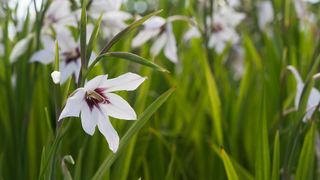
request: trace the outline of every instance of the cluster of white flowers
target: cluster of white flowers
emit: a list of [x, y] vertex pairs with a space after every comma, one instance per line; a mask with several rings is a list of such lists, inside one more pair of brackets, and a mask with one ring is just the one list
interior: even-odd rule
[[[209, 35], [208, 47], [215, 49], [218, 54], [222, 53], [228, 44], [233, 45], [239, 42], [240, 37], [236, 31], [236, 27], [244, 20], [246, 14], [236, 11], [235, 8], [239, 5], [239, 1], [231, 1], [228, 3], [223, 3], [218, 5], [214, 9], [212, 16], [206, 18], [206, 24], [207, 28], [206, 30]], [[193, 27], [187, 31], [184, 37], [185, 40], [188, 40], [192, 38], [196, 38], [200, 37], [200, 31], [195, 27]]]
[[[111, 92], [124, 90], [128, 91], [135, 90], [146, 78], [140, 76], [132, 73], [128, 73], [113, 79], [108, 79], [106, 75], [98, 76], [87, 82], [84, 87], [78, 89], [68, 98], [65, 106], [58, 120], [68, 117], [80, 117], [82, 126], [85, 132], [90, 135], [93, 135], [96, 127], [98, 127], [99, 131], [105, 136], [110, 148], [113, 152], [117, 151], [119, 143], [119, 136], [109, 120], [109, 116], [116, 118], [128, 120], [136, 120], [137, 116], [132, 107], [122, 98]], [[71, 10], [71, 2], [64, 0], [53, 0], [45, 14], [41, 35], [41, 41], [43, 48], [32, 55], [30, 62], [39, 62], [45, 64], [53, 63], [55, 58], [55, 39], [58, 43], [59, 49], [59, 71], [54, 71], [51, 75], [52, 79], [55, 84], [64, 84], [71, 76], [75, 77], [75, 81], [78, 80], [81, 68], [80, 40], [75, 38], [68, 27], [77, 27], [80, 19], [81, 10]], [[101, 27], [104, 38], [110, 38], [127, 26], [125, 21], [131, 18], [131, 15], [120, 10], [122, 0], [112, 1], [114, 0], [94, 0], [89, 3], [88, 16], [96, 20], [102, 15]], [[87, 44], [93, 31], [93, 25], [87, 24]], [[92, 53], [89, 61], [89, 66], [96, 57], [95, 53]], [[27, 47], [29, 40], [22, 45]]]
[[312, 25], [315, 25], [316, 23], [316, 19], [317, 19], [315, 14], [314, 14], [308, 10], [308, 5], [310, 4], [314, 4], [319, 2], [319, 0], [294, 0], [294, 5], [296, 12], [297, 15], [301, 22], [300, 28], [302, 29], [300, 30], [305, 30], [309, 28], [311, 24]]
[[164, 53], [167, 58], [174, 63], [178, 62], [177, 48], [176, 41], [172, 28], [172, 24], [169, 17], [167, 20], [161, 17], [157, 16], [151, 18], [145, 22], [143, 28], [132, 41], [132, 47], [138, 47], [142, 45], [149, 40], [153, 38], [155, 38], [155, 40], [150, 50], [152, 55], [155, 56], [159, 54], [162, 49], [164, 49]]

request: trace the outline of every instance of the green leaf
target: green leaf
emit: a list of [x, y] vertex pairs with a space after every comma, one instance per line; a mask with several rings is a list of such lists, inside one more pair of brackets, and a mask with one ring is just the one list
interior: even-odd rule
[[279, 180], [280, 174], [280, 147], [279, 132], [277, 131], [274, 142], [273, 158], [272, 173], [272, 180]]
[[256, 179], [259, 180], [269, 180], [270, 176], [270, 154], [269, 149], [267, 119], [266, 109], [265, 84], [264, 87], [262, 95], [262, 99], [260, 107], [260, 119], [257, 119], [258, 123], [257, 132], [257, 144], [256, 163]]
[[86, 33], [87, 17], [86, 8], [85, 3], [82, 7], [81, 15], [80, 28], [80, 46], [81, 62], [83, 67], [87, 67], [86, 52]]
[[221, 149], [221, 157], [226, 171], [228, 179], [233, 180], [237, 180], [239, 179], [237, 174], [228, 155], [224, 150], [225, 149]]
[[218, 88], [217, 87], [215, 78], [211, 71], [210, 66], [206, 59], [203, 59], [202, 61], [203, 63], [202, 64], [205, 75], [207, 86], [207, 92], [209, 93], [209, 97], [211, 110], [214, 126], [214, 131], [216, 135], [219, 145], [223, 145], [223, 130], [222, 126], [221, 109], [221, 102], [219, 96]]
[[244, 45], [250, 60], [252, 60], [255, 65], [257, 68], [258, 69], [262, 69], [262, 62], [261, 58], [252, 42], [250, 38], [246, 35], [245, 37], [244, 35]]
[[87, 44], [86, 59], [88, 60], [90, 59], [94, 44], [96, 43], [96, 40], [98, 36], [100, 28], [101, 20], [102, 22], [102, 16], [103, 18], [102, 14], [101, 14], [97, 22], [96, 23], [90, 38], [88, 45]]
[[126, 52], [109, 52], [102, 55], [101, 58], [106, 57], [114, 57], [119, 58], [130, 61], [146, 66], [158, 71], [165, 72], [169, 72], [169, 71], [162, 67], [142, 57], [132, 53]]
[[297, 169], [295, 177], [295, 180], [300, 180], [311, 179], [311, 175], [313, 168], [315, 153], [315, 149], [314, 144], [315, 134], [316, 124], [314, 123], [312, 123], [311, 127], [306, 136], [303, 143], [302, 149], [300, 155]]
[[[240, 179], [250, 180], [254, 180], [254, 178], [250, 172], [249, 172], [243, 167], [235, 160], [228, 156], [231, 161], [232, 165], [233, 163], [234, 168], [236, 171], [238, 177], [240, 177]], [[210, 146], [219, 157], [223, 160], [222, 154], [221, 152], [221, 148], [220, 148], [213, 144], [210, 144]]]
[[168, 98], [172, 93], [175, 89], [171, 89], [164, 93], [151, 104], [138, 119], [130, 128], [125, 134], [120, 141], [119, 148], [118, 146], [118, 151], [114, 154], [109, 154], [102, 164], [100, 166], [95, 174], [92, 179], [93, 180], [98, 180], [102, 178], [104, 174], [111, 166], [117, 158], [119, 155], [128, 144], [133, 136], [135, 134], [147, 123], [150, 118], [160, 107]]
[[65, 180], [71, 180], [73, 179], [68, 168], [66, 163], [68, 163], [74, 165], [75, 163], [71, 155], [67, 155], [65, 156], [64, 156], [61, 163], [63, 178]]
[[136, 21], [131, 24], [123, 30], [114, 36], [107, 44], [102, 50], [99, 54], [100, 55], [104, 54], [109, 51], [112, 46], [116, 43], [123, 37], [134, 29], [141, 25], [142, 24], [147, 20], [153, 16], [158, 14], [163, 10], [158, 10], [158, 11], [151, 13]]

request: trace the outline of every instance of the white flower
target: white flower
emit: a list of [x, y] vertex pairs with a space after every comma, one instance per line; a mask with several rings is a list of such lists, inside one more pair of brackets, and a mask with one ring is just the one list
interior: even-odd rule
[[[70, 76], [74, 76], [76, 81], [78, 80], [80, 72], [81, 66], [81, 62], [80, 45], [79, 40], [77, 41], [75, 40], [69, 30], [62, 27], [57, 33], [57, 39], [59, 47], [59, 60], [60, 58], [59, 68], [61, 75], [60, 83], [63, 84], [67, 81]], [[54, 61], [55, 54], [54, 49], [55, 51], [55, 44], [53, 40], [50, 36], [43, 35], [41, 40], [45, 48], [33, 54], [30, 61], [33, 62], [40, 62], [44, 64], [48, 64]], [[92, 25], [87, 25], [87, 42], [92, 34], [93, 29]], [[89, 60], [89, 66], [96, 56], [93, 52]]]
[[122, 3], [122, 0], [92, 0], [90, 3], [90, 7], [88, 11], [88, 14], [94, 18], [96, 19], [99, 18], [100, 15], [107, 12], [115, 11], [119, 11], [121, 7]]
[[274, 18], [274, 14], [273, 7], [271, 1], [262, 1], [257, 3], [258, 13], [258, 21], [259, 27], [261, 30], [265, 30], [267, 29], [267, 25], [272, 22]]
[[194, 26], [193, 26], [186, 32], [185, 32], [183, 37], [184, 41], [188, 41], [194, 38], [200, 38], [201, 36], [201, 34], [198, 28]]
[[13, 63], [17, 61], [19, 57], [20, 57], [27, 51], [29, 47], [29, 43], [30, 43], [33, 37], [33, 34], [31, 34], [17, 42], [15, 46], [13, 48], [10, 55], [10, 63]]
[[56, 84], [60, 83], [61, 75], [62, 74], [58, 71], [54, 71], [51, 73], [51, 77], [54, 83]]
[[102, 18], [101, 27], [103, 37], [108, 38], [110, 38], [114, 36], [122, 30], [127, 27], [127, 24], [124, 22], [132, 18], [132, 15], [126, 12], [122, 11], [111, 11], [105, 13]]
[[[305, 122], [312, 117], [313, 114], [317, 106], [320, 101], [320, 93], [316, 88], [312, 88], [312, 89], [308, 98], [306, 113], [304, 117], [303, 118], [303, 122]], [[290, 66], [287, 67], [293, 74], [295, 78], [297, 83], [297, 87], [295, 101], [295, 108], [298, 109], [301, 98], [302, 93], [305, 85], [302, 79], [299, 74], [295, 68], [295, 67], [290, 65]]]
[[208, 27], [211, 27], [211, 34], [209, 38], [208, 46], [211, 48], [216, 48], [214, 49], [218, 52], [216, 53], [222, 53], [228, 43], [232, 45], [235, 44], [239, 41], [240, 38], [235, 29], [242, 21], [245, 17], [245, 14], [235, 11], [232, 7], [225, 5], [216, 9], [213, 16], [213, 21], [212, 23], [210, 18], [207, 18], [207, 21]]
[[44, 49], [37, 51], [31, 56], [30, 62], [40, 62], [44, 64], [48, 64], [54, 61], [55, 52], [54, 51], [55, 48], [54, 41], [51, 36], [43, 34], [43, 35], [40, 36], [41, 38], [42, 45], [44, 46]]
[[132, 18], [132, 15], [126, 12], [120, 10], [122, 4], [122, 0], [92, 0], [89, 7], [88, 14], [90, 16], [94, 19], [98, 19], [102, 13], [101, 31], [104, 38], [111, 38], [126, 27], [127, 27], [126, 21]]
[[294, 0], [294, 5], [297, 15], [301, 22], [300, 27], [301, 30], [303, 31], [309, 28], [311, 24], [312, 25], [316, 25], [316, 19], [317, 21], [316, 15], [311, 12], [309, 12], [308, 8], [308, 4], [306, 3], [315, 3], [320, 0], [312, 1], [314, 0]]
[[65, 26], [72, 26], [76, 27], [77, 25], [77, 17], [75, 12], [74, 14], [71, 10], [71, 5], [70, 1], [66, 0], [53, 0], [45, 14], [44, 19], [44, 29], [46, 30], [50, 30], [50, 26], [52, 26], [56, 29], [54, 30], [58, 30], [61, 28], [65, 28]]
[[100, 75], [87, 82], [83, 88], [77, 89], [73, 95], [67, 99], [66, 104], [58, 120], [68, 117], [81, 117], [82, 126], [85, 132], [90, 135], [94, 134], [96, 126], [98, 126], [99, 131], [103, 134], [107, 141], [110, 149], [114, 152], [117, 151], [119, 143], [119, 137], [109, 120], [109, 116], [119, 119], [130, 120], [136, 120], [137, 117], [135, 112], [127, 102], [119, 96], [111, 92], [124, 90], [127, 91], [131, 91], [136, 89], [146, 78], [140, 77], [139, 75], [131, 73], [127, 73], [125, 74], [113, 79], [107, 79], [107, 75]]
[[167, 21], [164, 18], [157, 16], [151, 18], [144, 23], [144, 28], [137, 35], [133, 40], [132, 43], [132, 47], [138, 47], [140, 46], [149, 40], [153, 38], [156, 38], [150, 50], [153, 56], [157, 56], [160, 52], [163, 48], [164, 49], [164, 53], [167, 58], [174, 63], [178, 62], [177, 48], [176, 41], [175, 37], [173, 33], [172, 26], [171, 22]]

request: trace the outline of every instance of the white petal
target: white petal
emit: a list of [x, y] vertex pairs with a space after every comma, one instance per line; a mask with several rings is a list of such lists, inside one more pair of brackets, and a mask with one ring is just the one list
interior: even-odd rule
[[98, 120], [98, 127], [99, 131], [103, 134], [107, 141], [109, 145], [109, 148], [115, 153], [117, 151], [119, 144], [119, 137], [116, 131], [113, 127], [109, 119], [106, 115], [101, 115]]
[[86, 83], [84, 87], [87, 91], [90, 90], [94, 90], [99, 87], [100, 87], [103, 81], [107, 81], [108, 75], [101, 75], [97, 76]]
[[143, 25], [144, 25], [145, 29], [158, 29], [166, 23], [166, 20], [164, 18], [157, 16], [153, 16], [155, 17], [152, 17], [146, 21]]
[[60, 83], [61, 75], [62, 74], [58, 71], [55, 71], [51, 73], [51, 76], [54, 83], [56, 84]]
[[197, 38], [201, 37], [201, 34], [197, 27], [192, 26], [187, 32], [185, 32], [183, 37], [184, 41], [188, 41], [193, 38]]
[[43, 34], [45, 35], [41, 35], [41, 42], [44, 47], [44, 49], [49, 50], [47, 51], [51, 51], [53, 52], [55, 47], [55, 43], [51, 36], [47, 35]]
[[64, 84], [68, 79], [68, 78], [74, 75], [76, 79], [74, 80], [77, 82], [79, 76], [81, 65], [80, 59], [76, 61], [78, 62], [77, 63], [73, 62], [68, 63], [68, 65], [64, 60], [60, 61], [59, 66], [61, 67], [59, 67], [61, 74], [61, 82], [59, 83]]
[[118, 119], [131, 120], [136, 120], [137, 118], [135, 111], [133, 109], [124, 99], [117, 95], [112, 93], [107, 93], [106, 96], [108, 99], [110, 103], [103, 104], [102, 107], [104, 111], [105, 112], [110, 116]]
[[168, 24], [167, 28], [168, 40], [165, 46], [164, 52], [166, 57], [174, 63], [177, 63], [178, 61], [177, 49], [176, 40], [173, 33], [171, 24]]
[[65, 106], [63, 110], [60, 115], [59, 120], [60, 120], [67, 117], [79, 117], [80, 112], [82, 105], [84, 101], [85, 91], [82, 89], [77, 89], [75, 94], [68, 98]]
[[116, 78], [110, 79], [107, 80], [102, 82], [98, 87], [105, 88], [105, 92], [121, 91], [122, 90], [131, 91], [136, 89], [146, 78], [133, 73], [129, 73], [131, 72], [124, 74]]
[[100, 111], [96, 108], [94, 106], [91, 110], [89, 107], [86, 103], [85, 101], [84, 103], [81, 110], [81, 123], [83, 128], [86, 133], [92, 136], [94, 134], [95, 130], [95, 128], [101, 115]]
[[10, 55], [10, 62], [13, 63], [17, 61], [19, 57], [23, 55], [27, 50], [29, 46], [29, 44], [31, 40], [33, 37], [33, 35], [29, 36], [27, 36], [27, 37], [23, 39], [18, 42], [17, 43], [13, 48]]
[[158, 38], [153, 44], [150, 50], [150, 51], [153, 56], [157, 56], [163, 48], [165, 45], [168, 39], [168, 37], [166, 33], [162, 33]]
[[40, 50], [34, 53], [31, 58], [30, 61], [31, 62], [40, 62], [44, 64], [48, 64], [54, 61], [55, 56], [53, 51], [51, 51], [44, 49], [45, 50]]
[[273, 21], [274, 15], [272, 4], [270, 1], [262, 1], [257, 4], [258, 12], [258, 21], [259, 27], [261, 30], [265, 30], [269, 22], [270, 24]]
[[141, 31], [136, 35], [132, 41], [132, 47], [138, 47], [142, 45], [152, 38], [156, 36], [160, 33], [160, 29], [157, 29], [153, 30], [143, 30]]
[[303, 83], [302, 79], [300, 75], [294, 66], [290, 65], [286, 68], [292, 72], [298, 84], [303, 84]]

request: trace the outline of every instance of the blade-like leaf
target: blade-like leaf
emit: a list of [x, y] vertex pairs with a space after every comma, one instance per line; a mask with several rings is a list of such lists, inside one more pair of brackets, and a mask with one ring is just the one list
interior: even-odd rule
[[107, 44], [102, 50], [99, 54], [100, 55], [104, 54], [110, 50], [110, 48], [124, 36], [128, 33], [142, 24], [147, 20], [153, 16], [158, 14], [163, 10], [158, 10], [158, 11], [151, 13], [136, 21], [131, 24], [123, 30], [114, 36]]
[[83, 4], [81, 13], [80, 30], [80, 48], [81, 58], [81, 62], [83, 67], [87, 67], [86, 52], [86, 29], [87, 19], [86, 6], [84, 5]]
[[175, 89], [171, 89], [164, 93], [151, 104], [138, 119], [130, 128], [126, 133], [121, 140], [119, 145], [118, 150], [115, 154], [109, 154], [102, 164], [101, 164], [99, 168], [93, 177], [92, 180], [99, 180], [110, 167], [117, 158], [124, 148], [126, 147], [133, 136], [135, 134], [147, 123], [150, 118], [158, 109], [168, 98], [172, 93]]
[[239, 179], [237, 174], [228, 155], [224, 150], [225, 149], [221, 149], [221, 157], [223, 161], [224, 166], [227, 174], [228, 179], [233, 180], [237, 180]]
[[126, 52], [110, 52], [103, 55], [104, 56], [115, 57], [130, 61], [143, 65], [144, 65], [158, 71], [165, 72], [169, 72], [166, 69], [142, 57], [132, 53]]
[[102, 20], [102, 16], [101, 14], [97, 22], [96, 23], [91, 36], [89, 42], [87, 46], [86, 53], [86, 58], [89, 62], [89, 58], [90, 59], [94, 44], [95, 44], [97, 36], [98, 36], [100, 28], [100, 25]]
[[297, 169], [295, 177], [295, 180], [300, 180], [311, 179], [310, 176], [312, 172], [314, 162], [315, 150], [314, 144], [315, 134], [315, 130], [316, 126], [315, 123], [312, 123], [311, 127], [306, 136], [303, 143], [302, 149], [300, 155]]
[[280, 174], [280, 147], [279, 132], [277, 131], [275, 138], [273, 152], [272, 173], [272, 180], [279, 180]]
[[258, 125], [256, 133], [257, 148], [256, 159], [256, 179], [259, 180], [269, 180], [270, 176], [270, 158], [269, 149], [267, 119], [266, 107], [265, 86], [264, 87], [262, 95], [262, 98], [260, 110], [260, 119], [258, 119]]

